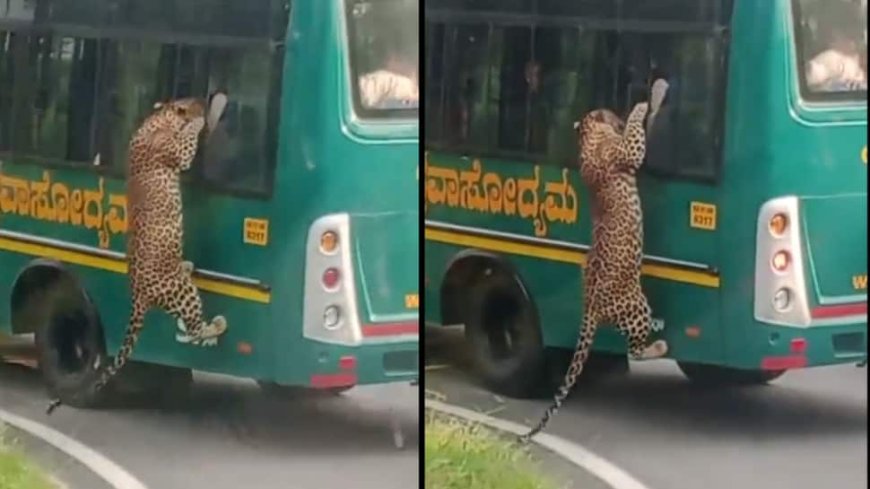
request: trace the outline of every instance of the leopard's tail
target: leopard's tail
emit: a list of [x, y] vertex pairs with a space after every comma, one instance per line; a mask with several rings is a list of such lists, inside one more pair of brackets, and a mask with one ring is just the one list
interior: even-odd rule
[[[121, 349], [111, 364], [108, 365], [101, 371], [99, 379], [94, 383], [92, 388], [94, 393], [100, 392], [122, 368], [126, 364], [132, 353], [144, 323], [144, 314], [138, 314], [134, 305], [134, 313], [127, 328]], [[48, 406], [46, 413], [49, 415], [63, 403], [59, 398], [54, 398]]]
[[524, 444], [530, 441], [532, 437], [544, 429], [552, 418], [555, 416], [581, 373], [588, 358], [597, 328], [596, 320], [589, 314], [584, 314], [583, 326], [581, 332], [572, 360], [562, 384], [554, 397], [554, 401], [546, 411], [541, 419], [535, 427], [525, 434], [519, 437], [519, 442]]

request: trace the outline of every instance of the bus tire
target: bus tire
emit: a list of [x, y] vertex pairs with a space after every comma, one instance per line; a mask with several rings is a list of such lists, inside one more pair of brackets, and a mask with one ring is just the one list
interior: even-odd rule
[[787, 370], [760, 370], [738, 369], [712, 365], [678, 361], [677, 365], [682, 372], [692, 383], [702, 386], [739, 386], [764, 385], [782, 376]]
[[262, 381], [256, 381], [260, 388], [267, 396], [279, 399], [292, 400], [323, 397], [335, 397], [353, 388], [353, 386], [347, 386], [322, 389], [318, 389], [302, 386], [282, 385], [274, 382]]
[[100, 375], [101, 369], [111, 359], [107, 356], [103, 331], [96, 310], [83, 290], [64, 286], [64, 280], [52, 285], [50, 292], [34, 295], [41, 300], [46, 300], [44, 320], [35, 328], [35, 338], [39, 367], [45, 387], [50, 395], [58, 398], [66, 405], [81, 408], [96, 408], [108, 401], [113, 386], [108, 386], [98, 394], [93, 388]]
[[535, 307], [516, 275], [503, 268], [492, 265], [482, 270], [484, 276], [475, 281], [468, 294], [467, 309], [463, 311], [466, 341], [468, 345], [473, 369], [480, 380], [490, 389], [500, 394], [516, 398], [535, 398], [546, 394], [547, 381], [546, 370], [546, 357]]

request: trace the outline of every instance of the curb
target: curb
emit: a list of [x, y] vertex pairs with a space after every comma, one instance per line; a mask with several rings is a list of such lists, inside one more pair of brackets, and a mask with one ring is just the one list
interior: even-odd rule
[[[587, 471], [614, 489], [651, 489], [617, 466], [580, 445], [562, 438], [545, 433], [539, 433], [532, 438], [532, 442], [560, 456], [569, 462]], [[528, 427], [509, 421], [492, 417], [461, 407], [428, 399], [423, 402], [426, 408], [462, 418], [485, 425], [500, 431], [521, 435], [528, 431]]]
[[79, 462], [115, 489], [149, 489], [145, 485], [124, 469], [98, 452], [71, 438], [53, 429], [41, 424], [0, 409], [0, 421], [40, 439]]

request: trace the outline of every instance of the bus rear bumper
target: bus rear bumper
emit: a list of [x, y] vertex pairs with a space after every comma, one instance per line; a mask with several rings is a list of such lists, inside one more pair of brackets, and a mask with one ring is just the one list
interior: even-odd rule
[[310, 388], [327, 389], [349, 387], [359, 385], [401, 382], [415, 382], [419, 376], [419, 341], [407, 341], [405, 342], [367, 343], [357, 346], [346, 346], [318, 343], [308, 379], [306, 383]]
[[834, 326], [829, 325], [805, 328], [773, 327], [768, 337], [768, 347], [760, 359], [759, 368], [771, 371], [851, 363], [859, 364], [867, 360], [867, 327], [866, 323]]

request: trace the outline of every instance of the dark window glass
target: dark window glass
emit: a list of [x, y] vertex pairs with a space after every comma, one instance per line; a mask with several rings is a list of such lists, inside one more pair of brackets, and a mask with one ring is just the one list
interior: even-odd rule
[[710, 22], [714, 19], [716, 4], [722, 0], [621, 0], [621, 20], [669, 21], [702, 22]]
[[448, 59], [446, 69], [444, 117], [444, 139], [451, 144], [479, 148], [486, 147], [490, 140], [491, 127], [487, 111], [488, 94], [493, 89], [487, 85], [489, 45], [489, 27], [482, 25], [452, 27], [447, 32]]
[[152, 111], [155, 102], [167, 98], [167, 88], [171, 83], [171, 72], [160, 72], [162, 58], [166, 57], [166, 52], [160, 45], [133, 40], [104, 42], [103, 63], [100, 94], [100, 120], [105, 121], [100, 132], [100, 144], [101, 164], [121, 167], [125, 165], [129, 139], [144, 117]]
[[[636, 103], [649, 100], [652, 82], [660, 78], [669, 85], [664, 101], [653, 117], [649, 132], [646, 169], [661, 174], [703, 179], [715, 178], [721, 138], [724, 85], [724, 38], [712, 21], [730, 17], [731, 0], [680, 1], [662, 0], [655, 11], [635, 0], [623, 2], [539, 0], [538, 7], [552, 17], [540, 17], [540, 24], [517, 25], [520, 19], [492, 17], [492, 24], [469, 25], [461, 12], [456, 12], [458, 22], [451, 26], [450, 15], [439, 14], [438, 20], [446, 27], [432, 30], [427, 40], [441, 46], [430, 47], [426, 71], [438, 75], [433, 84], [445, 86], [442, 100], [431, 92], [427, 101], [427, 128], [444, 129], [437, 142], [463, 153], [495, 155], [547, 164], [576, 165], [578, 147], [573, 124], [594, 108], [608, 108], [624, 119]], [[614, 14], [621, 4], [627, 17], [624, 28], [605, 23], [564, 22], [563, 16], [605, 17]], [[444, 54], [444, 72], [432, 65]]]
[[429, 9], [465, 10], [474, 11], [499, 12], [520, 14], [525, 13], [532, 13], [534, 9], [535, 0], [426, 0], [425, 7]]
[[275, 128], [279, 103], [281, 51], [274, 53], [267, 48], [218, 48], [164, 45], [133, 40], [105, 42], [100, 111], [107, 123], [100, 135], [101, 161], [105, 164], [125, 165], [129, 139], [144, 117], [151, 113], [154, 102], [187, 97], [206, 97], [218, 89], [228, 94], [228, 104], [218, 125], [203, 148], [202, 157], [194, 166], [194, 172], [213, 185], [234, 190], [260, 191], [266, 188], [273, 161], [275, 148]]
[[349, 47], [351, 53], [352, 93], [357, 113], [366, 118], [417, 118], [419, 102], [418, 68], [419, 64], [419, 0], [346, 0], [346, 12]]
[[[262, 43], [223, 43], [224, 47], [156, 40], [169, 18], [177, 15], [174, 26], [193, 21], [196, 6], [204, 28], [223, 35], [246, 35], [254, 32], [248, 19], [261, 17], [256, 35], [276, 21], [268, 9], [281, 9], [282, 29], [276, 36], [283, 38], [287, 15], [284, 0], [258, 0], [248, 3], [225, 0], [198, 0], [174, 9], [178, 2], [159, 0], [88, 0], [93, 16], [83, 15], [77, 2], [66, 0], [35, 0], [36, 17], [49, 20], [61, 27], [103, 23], [103, 10], [111, 22], [123, 22], [127, 14], [136, 20], [138, 27], [154, 27], [141, 38], [112, 39], [104, 37], [82, 38], [61, 34], [42, 34], [19, 22], [17, 32], [0, 31], [0, 150], [53, 162], [62, 161], [120, 169], [125, 166], [129, 139], [156, 102], [187, 97], [206, 97], [218, 89], [228, 93], [228, 104], [208, 146], [209, 165], [197, 163], [192, 178], [202, 178], [214, 186], [235, 190], [261, 192], [269, 187], [275, 155], [280, 98], [283, 49]], [[0, 10], [1, 18], [34, 18], [34, 12]], [[233, 23], [245, 24], [248, 31], [233, 28]]]
[[575, 0], [571, 1], [559, 0], [538, 0], [538, 11], [543, 14], [548, 15], [562, 15], [583, 17], [605, 19], [615, 19], [617, 16], [618, 2], [613, 0]]
[[265, 188], [275, 150], [274, 137], [270, 130], [274, 128], [276, 110], [279, 103], [277, 92], [280, 81], [275, 75], [280, 69], [280, 65], [274, 62], [272, 54], [266, 50], [258, 51], [213, 48], [208, 51], [207, 91], [222, 90], [228, 94], [228, 104], [219, 123], [210, 136], [204, 150], [204, 163], [200, 168], [206, 180], [222, 187], [241, 190], [259, 190]]
[[[36, 20], [56, 26], [84, 26], [98, 29], [108, 27], [138, 30], [143, 34], [165, 33], [252, 38], [264, 38], [282, 34], [286, 25], [286, 0], [57, 0], [31, 0], [14, 2], [9, 11], [0, 4], [0, 19], [4, 18], [25, 21]], [[284, 20], [283, 24], [275, 23], [279, 19]]]
[[29, 36], [26, 49], [16, 50], [14, 104], [15, 121], [13, 146], [14, 152], [53, 159], [90, 163], [96, 155], [94, 151], [94, 117], [96, 102], [98, 54], [98, 44], [96, 40], [46, 36]]
[[595, 106], [596, 78], [591, 74], [595, 73], [595, 54], [602, 36], [600, 32], [586, 31], [570, 28], [549, 27], [535, 29], [535, 58], [539, 67], [539, 88], [533, 98], [530, 115], [530, 152], [544, 156], [543, 161], [572, 166], [576, 160], [577, 145], [573, 122]]
[[425, 125], [425, 140], [432, 142], [439, 142], [442, 134], [444, 81], [444, 67], [445, 29], [443, 24], [436, 24], [426, 23], [426, 47], [427, 51], [425, 72], [426, 76], [425, 112], [427, 119], [434, 123]]
[[624, 117], [636, 102], [647, 99], [649, 83], [663, 80], [668, 86], [661, 106], [649, 116], [647, 122], [647, 169], [665, 174], [707, 179], [715, 176], [717, 155], [720, 147], [721, 90], [720, 51], [714, 38], [701, 35], [645, 34], [623, 38], [623, 47], [627, 58], [631, 52], [637, 64], [630, 67], [633, 74], [622, 111]]
[[9, 149], [11, 145], [12, 127], [13, 81], [14, 54], [13, 51], [15, 35], [11, 33], [0, 31], [0, 151], [5, 151]]
[[30, 3], [39, 3], [41, 7], [47, 15], [46, 17], [49, 22], [59, 24], [71, 24], [95, 27], [99, 27], [104, 25], [109, 21], [111, 9], [115, 6], [108, 0], [34, 0]]
[[498, 61], [498, 70], [493, 89], [498, 98], [498, 132], [497, 147], [502, 150], [515, 151], [524, 151], [529, 148], [530, 137], [528, 119], [533, 90], [536, 96], [539, 91], [539, 66], [532, 58], [532, 30], [527, 27], [507, 27], [497, 29], [496, 42], [494, 42], [494, 48]]
[[794, 25], [798, 56], [798, 73], [803, 95], [810, 100], [866, 100], [867, 88], [867, 14], [866, 0], [794, 0]]

